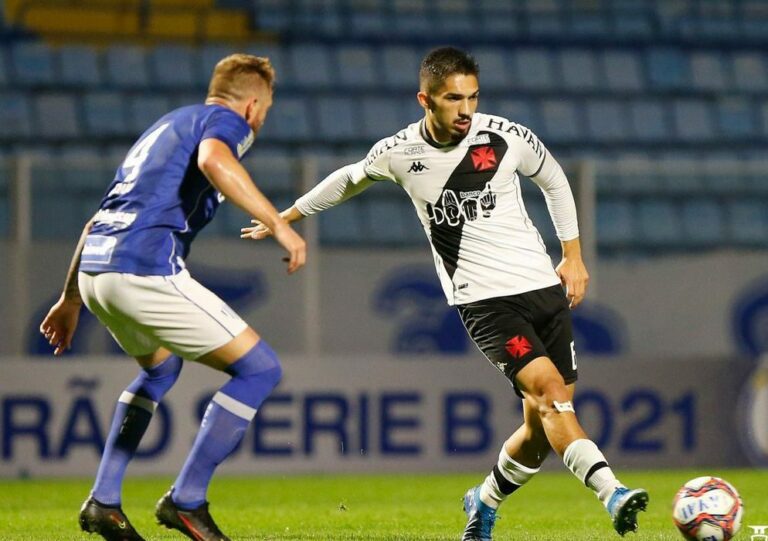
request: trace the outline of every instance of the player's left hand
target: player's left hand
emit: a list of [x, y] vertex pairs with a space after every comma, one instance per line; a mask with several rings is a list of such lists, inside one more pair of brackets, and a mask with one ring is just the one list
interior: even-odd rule
[[589, 276], [585, 266], [581, 258], [564, 257], [555, 270], [560, 278], [562, 284], [566, 289], [566, 295], [569, 302], [569, 307], [572, 309], [579, 305], [585, 297], [589, 280]]
[[70, 349], [73, 337], [78, 324], [80, 311], [82, 303], [61, 297], [53, 306], [48, 313], [41, 324], [39, 329], [48, 341], [50, 345], [54, 347], [54, 355], [58, 356], [62, 354], [65, 350]]

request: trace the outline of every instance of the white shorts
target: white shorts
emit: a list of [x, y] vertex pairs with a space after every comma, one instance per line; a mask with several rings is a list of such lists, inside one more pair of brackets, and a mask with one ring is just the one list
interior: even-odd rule
[[79, 273], [78, 282], [81, 295], [86, 306], [108, 329], [122, 349], [132, 357], [147, 355], [162, 347], [187, 360], [193, 360], [224, 345], [246, 329], [248, 325], [222, 300], [191, 277], [187, 270], [171, 276], [142, 276], [115, 272], [97, 274]]

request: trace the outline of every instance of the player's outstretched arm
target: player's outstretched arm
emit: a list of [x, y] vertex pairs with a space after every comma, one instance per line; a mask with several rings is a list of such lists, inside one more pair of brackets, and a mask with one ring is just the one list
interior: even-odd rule
[[556, 268], [556, 271], [566, 289], [566, 294], [571, 308], [575, 308], [585, 297], [589, 279], [588, 273], [581, 256], [580, 241], [578, 237], [570, 240], [561, 241], [563, 257], [560, 263]]
[[292, 273], [299, 269], [306, 262], [306, 245], [304, 241], [278, 213], [274, 206], [256, 187], [248, 173], [235, 157], [228, 146], [217, 139], [209, 138], [201, 142], [198, 153], [198, 166], [214, 187], [228, 199], [251, 216], [268, 226], [278, 242], [288, 253], [288, 272]]
[[[305, 217], [333, 207], [360, 193], [372, 185], [375, 181], [367, 177], [362, 161], [342, 167], [330, 174], [311, 190], [302, 196], [289, 208], [279, 214], [289, 223], [300, 220]], [[252, 226], [241, 228], [241, 238], [246, 239], [260, 240], [273, 234], [268, 225], [258, 220], [252, 220]]]
[[84, 228], [70, 264], [62, 293], [59, 299], [51, 308], [41, 324], [39, 330], [54, 348], [54, 355], [61, 355], [65, 350], [70, 349], [73, 337], [77, 327], [82, 301], [79, 290], [77, 278], [81, 255], [86, 238], [91, 229], [92, 221], [88, 221]]

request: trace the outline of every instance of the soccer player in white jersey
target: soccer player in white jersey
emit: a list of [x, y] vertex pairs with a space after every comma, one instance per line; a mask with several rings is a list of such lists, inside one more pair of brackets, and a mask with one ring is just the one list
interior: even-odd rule
[[157, 502], [156, 517], [160, 524], [178, 530], [195, 541], [228, 541], [209, 514], [206, 491], [215, 469], [236, 447], [260, 405], [278, 383], [282, 373], [278, 358], [266, 342], [220, 299], [192, 278], [183, 263], [198, 232], [210, 221], [225, 198], [274, 230], [276, 239], [288, 253], [288, 271], [292, 273], [305, 263], [305, 244], [258, 189], [240, 162], [262, 126], [271, 105], [274, 71], [268, 59], [239, 53], [222, 59], [214, 69], [205, 103], [179, 108], [163, 116], [138, 139], [119, 168], [94, 217], [86, 224], [71, 263], [62, 295], [39, 327], [59, 355], [70, 346], [83, 302], [109, 330], [124, 351], [140, 364], [139, 374], [119, 398], [94, 485], [79, 514], [81, 528], [111, 541], [143, 541], [120, 508], [123, 476], [160, 400], [176, 381], [185, 359], [197, 361], [231, 376], [208, 404], [197, 438], [173, 487]]
[[[601, 452], [580, 427], [572, 402], [577, 371], [569, 308], [577, 307], [585, 295], [588, 275], [581, 257], [575, 205], [567, 179], [560, 166], [530, 129], [506, 119], [476, 112], [479, 92], [477, 64], [469, 54], [447, 46], [430, 52], [421, 63], [418, 100], [425, 112], [424, 118], [374, 145], [366, 159], [335, 171], [281, 214], [289, 223], [329, 208], [381, 181], [397, 182], [411, 198], [431, 245], [438, 276], [450, 305], [455, 305], [472, 339], [489, 360], [511, 381], [515, 391], [524, 401], [524, 423], [501, 447], [498, 462], [483, 482], [466, 493], [463, 505], [468, 518], [463, 540], [491, 540], [497, 506], [538, 472], [551, 447], [578, 479], [592, 489], [606, 507], [619, 535], [637, 529], [636, 514], [647, 506], [648, 493], [641, 489], [629, 490], [618, 481]], [[521, 196], [518, 172], [531, 178], [543, 192], [562, 247], [562, 261], [554, 269], [539, 234], [527, 214]], [[260, 239], [270, 234], [266, 223], [242, 229], [242, 237]]]

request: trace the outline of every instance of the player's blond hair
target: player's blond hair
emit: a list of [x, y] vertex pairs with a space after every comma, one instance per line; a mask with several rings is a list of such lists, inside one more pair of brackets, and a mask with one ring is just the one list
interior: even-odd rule
[[259, 79], [265, 83], [271, 92], [275, 78], [275, 71], [269, 59], [247, 54], [237, 53], [225, 57], [216, 64], [209, 86], [207, 98], [213, 97], [236, 101], [246, 98], [253, 92], [259, 83]]

